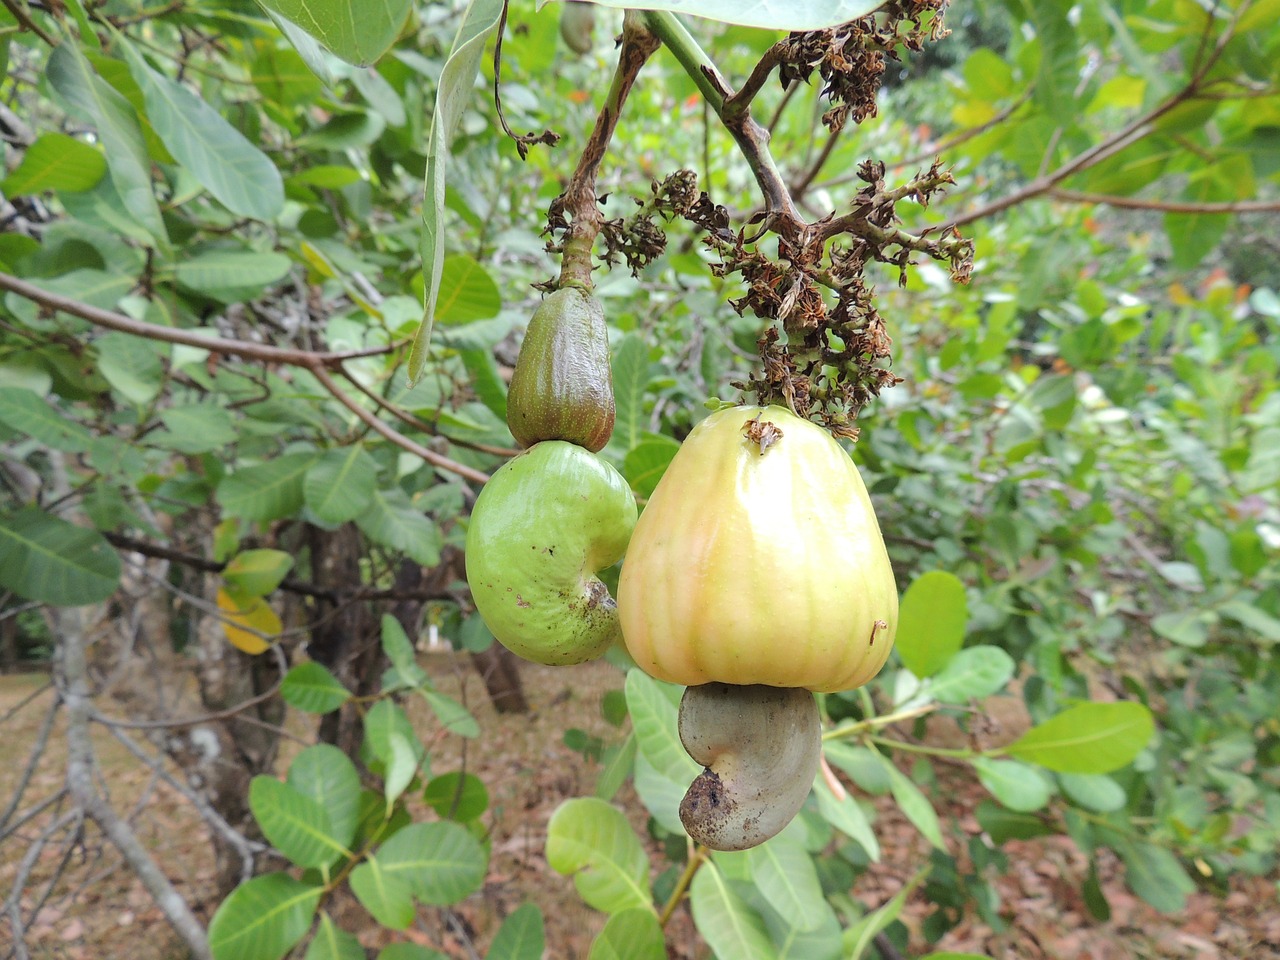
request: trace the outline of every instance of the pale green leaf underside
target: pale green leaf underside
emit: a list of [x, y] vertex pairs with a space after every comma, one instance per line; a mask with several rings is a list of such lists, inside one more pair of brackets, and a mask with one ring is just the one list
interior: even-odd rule
[[741, 25], [788, 31], [819, 29], [857, 19], [879, 8], [883, 0], [593, 0], [597, 5], [626, 9], [661, 10]]

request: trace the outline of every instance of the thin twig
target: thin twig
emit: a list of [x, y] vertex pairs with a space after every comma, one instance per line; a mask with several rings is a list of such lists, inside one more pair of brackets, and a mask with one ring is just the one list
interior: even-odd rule
[[5, 835], [8, 822], [19, 805], [34, 772], [45, 752], [58, 711], [62, 704], [61, 698], [56, 695], [50, 706], [30, 750], [27, 763], [20, 777], [9, 804], [0, 816], [0, 836]]
[[1196, 214], [1267, 213], [1280, 211], [1280, 200], [1260, 200], [1208, 202], [1146, 199], [1061, 189], [1049, 190], [1049, 196], [1059, 200], [1076, 203], [1106, 205], [1118, 208]]

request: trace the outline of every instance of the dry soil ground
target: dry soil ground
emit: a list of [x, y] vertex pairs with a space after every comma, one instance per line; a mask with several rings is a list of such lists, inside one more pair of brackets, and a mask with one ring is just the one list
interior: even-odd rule
[[[502, 716], [491, 710], [479, 681], [462, 660], [443, 654], [428, 665], [442, 688], [466, 701], [484, 728], [480, 740], [447, 742], [432, 755], [434, 774], [464, 767], [486, 782], [492, 801], [486, 820], [491, 830], [492, 858], [484, 890], [453, 911], [425, 911], [406, 936], [467, 960], [481, 955], [501, 918], [527, 899], [538, 903], [547, 919], [548, 958], [582, 959], [604, 918], [580, 905], [571, 881], [550, 871], [541, 852], [546, 822], [562, 799], [591, 793], [598, 767], [561, 742], [567, 726], [615, 740], [620, 734], [601, 717], [600, 704], [605, 691], [621, 687], [621, 675], [609, 665], [595, 664], [564, 671], [528, 666], [523, 671], [534, 713], [528, 716]], [[1008, 929], [998, 934], [970, 916], [932, 949], [977, 952], [1002, 960], [1269, 960], [1280, 957], [1280, 913], [1274, 880], [1240, 878], [1223, 898], [1199, 891], [1180, 916], [1162, 916], [1126, 891], [1117, 864], [1105, 862], [1103, 883], [1113, 914], [1107, 924], [1091, 921], [1079, 895], [1087, 866], [1069, 843], [1050, 840], [1009, 843], [1010, 870], [997, 881]], [[36, 867], [35, 878], [49, 877], [67, 856], [63, 878], [28, 932], [36, 960], [179, 960], [185, 953], [139, 883], [110, 848], [101, 847], [91, 830], [85, 849], [48, 848]], [[116, 809], [128, 816], [180, 891], [206, 920], [215, 908], [209, 889], [212, 867], [205, 831], [187, 804], [101, 730], [98, 757]], [[853, 894], [871, 907], [888, 899], [928, 855], [927, 845], [886, 799], [876, 826], [884, 857], [858, 884]], [[6, 807], [51, 698], [46, 690], [0, 726], [0, 809]], [[979, 832], [972, 812], [983, 797], [981, 788], [957, 771], [935, 799], [955, 838], [954, 853], [964, 849], [962, 834]], [[0, 841], [0, 901], [9, 893], [18, 864], [40, 824], [39, 817]], [[65, 755], [55, 727], [51, 748], [36, 770], [26, 803], [59, 789]], [[671, 957], [692, 959], [709, 955], [698, 942], [686, 912], [680, 910], [668, 928]], [[387, 941], [355, 902], [332, 905], [336, 916], [371, 949]], [[0, 717], [47, 681], [43, 676], [0, 677]], [[903, 917], [913, 933], [909, 957], [930, 952], [918, 929], [931, 907], [918, 892]], [[646, 815], [626, 787], [618, 798], [643, 836]], [[302, 715], [291, 719], [290, 727], [305, 741], [315, 723]], [[8, 952], [10, 931], [0, 917], [0, 958]], [[664, 862], [655, 844], [651, 862]]]

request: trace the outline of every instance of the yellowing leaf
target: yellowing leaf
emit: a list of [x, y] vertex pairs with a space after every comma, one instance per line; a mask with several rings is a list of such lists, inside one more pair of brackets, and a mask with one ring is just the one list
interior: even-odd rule
[[246, 597], [234, 596], [225, 589], [219, 589], [216, 600], [219, 609], [223, 615], [223, 630], [229, 642], [238, 649], [250, 655], [258, 655], [270, 648], [270, 642], [264, 637], [275, 637], [282, 631], [282, 622], [275, 612], [261, 597]]

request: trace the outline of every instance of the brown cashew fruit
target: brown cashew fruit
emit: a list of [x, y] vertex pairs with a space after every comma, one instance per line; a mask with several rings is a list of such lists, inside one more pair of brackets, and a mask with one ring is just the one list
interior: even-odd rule
[[778, 834], [798, 813], [808, 795], [819, 767], [821, 752], [821, 723], [814, 695], [803, 688], [782, 688], [759, 685], [739, 686], [722, 683], [711, 683], [687, 688], [680, 704], [678, 727], [681, 741], [689, 755], [705, 768], [689, 788], [678, 809], [682, 823], [692, 839], [715, 850], [734, 851], [752, 848]]

